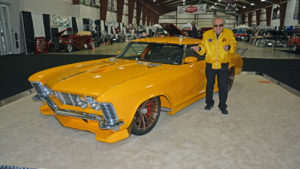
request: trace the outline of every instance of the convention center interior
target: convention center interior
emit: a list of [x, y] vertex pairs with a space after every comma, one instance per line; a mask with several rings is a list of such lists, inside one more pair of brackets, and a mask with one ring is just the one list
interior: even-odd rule
[[299, 169], [300, 159], [300, 0], [0, 0], [0, 169], [131, 169], [135, 168], [148, 169]]

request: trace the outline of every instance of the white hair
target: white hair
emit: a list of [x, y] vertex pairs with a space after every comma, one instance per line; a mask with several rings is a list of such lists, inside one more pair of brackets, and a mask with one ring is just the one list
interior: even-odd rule
[[213, 25], [214, 23], [217, 19], [221, 19], [223, 22], [223, 24], [225, 24], [225, 20], [221, 17], [220, 16], [216, 16], [216, 18], [215, 16], [212, 22]]

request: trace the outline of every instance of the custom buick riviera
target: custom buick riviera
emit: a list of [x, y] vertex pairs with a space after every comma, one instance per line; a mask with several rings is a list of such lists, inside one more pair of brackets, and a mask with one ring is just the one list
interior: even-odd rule
[[[205, 89], [206, 85], [204, 56], [200, 56], [189, 47], [201, 44], [201, 40], [182, 37], [162, 37], [158, 38], [149, 38], [134, 40], [128, 44], [126, 48], [115, 57], [77, 63], [53, 68], [39, 72], [31, 76], [29, 79], [37, 93], [32, 99], [36, 101], [40, 100], [44, 102], [40, 109], [43, 115], [55, 115], [56, 117], [63, 126], [89, 131], [95, 133], [97, 140], [109, 143], [116, 142], [129, 137], [131, 133], [135, 135], [143, 135], [149, 132], [156, 124], [162, 111], [172, 115], [180, 110], [205, 96]], [[231, 88], [235, 75], [241, 71], [243, 62], [241, 56], [237, 54], [232, 54], [230, 65], [230, 77], [228, 83], [228, 88]], [[217, 85], [214, 90], [217, 91]]]

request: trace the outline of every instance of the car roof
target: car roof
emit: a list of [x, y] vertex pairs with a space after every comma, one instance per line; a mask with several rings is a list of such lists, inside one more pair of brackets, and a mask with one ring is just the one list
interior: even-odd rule
[[155, 43], [165, 43], [172, 44], [187, 45], [200, 44], [201, 42], [201, 40], [200, 39], [196, 39], [185, 37], [156, 37], [152, 38], [148, 38], [138, 39], [132, 40], [132, 42], [138, 42]]

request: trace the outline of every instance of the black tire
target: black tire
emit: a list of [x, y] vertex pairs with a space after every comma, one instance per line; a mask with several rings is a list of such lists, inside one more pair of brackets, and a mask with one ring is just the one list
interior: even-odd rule
[[70, 52], [69, 53], [73, 51], [73, 45], [70, 43], [66, 45], [66, 50], [65, 48], [66, 52]]
[[152, 130], [156, 124], [159, 118], [161, 109], [161, 104], [160, 99], [159, 97], [156, 97], [149, 99], [142, 103], [137, 110], [133, 120], [132, 122], [132, 126], [131, 133], [135, 135], [142, 135], [146, 134]]
[[235, 71], [233, 67], [231, 69], [230, 67], [228, 79], [227, 86], [228, 91], [230, 91], [233, 85], [235, 73]]

